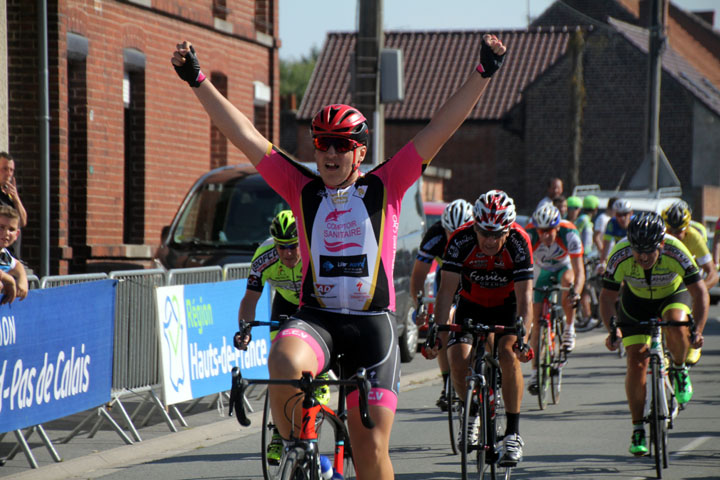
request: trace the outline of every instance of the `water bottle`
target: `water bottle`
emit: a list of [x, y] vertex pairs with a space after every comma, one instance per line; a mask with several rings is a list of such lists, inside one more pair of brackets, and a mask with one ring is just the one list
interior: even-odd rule
[[334, 470], [331, 462], [325, 455], [320, 455], [320, 475], [322, 479], [327, 480], [332, 480], [334, 477]]

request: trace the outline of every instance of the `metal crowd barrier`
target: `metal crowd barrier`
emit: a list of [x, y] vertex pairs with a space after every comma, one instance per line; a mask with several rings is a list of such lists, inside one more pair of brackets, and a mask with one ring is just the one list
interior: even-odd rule
[[210, 283], [223, 281], [223, 271], [221, 266], [207, 266], [205, 267], [199, 267], [168, 270], [166, 284], [167, 286], [203, 283]]
[[[95, 435], [103, 421], [108, 421], [121, 438], [128, 444], [134, 443], [108, 412], [117, 405], [127, 427], [136, 441], [142, 440], [133, 422], [143, 405], [150, 401], [152, 408], [146, 414], [140, 426], [146, 424], [154, 410], [158, 410], [172, 431], [177, 431], [167, 411], [174, 413], [184, 427], [188, 425], [175, 406], [166, 407], [155, 391], [161, 384], [159, 337], [155, 289], [162, 286], [218, 282], [228, 280], [247, 278], [250, 268], [250, 263], [227, 265], [223, 268], [216, 266], [169, 270], [155, 269], [124, 271], [115, 271], [108, 274], [103, 273], [47, 276], [40, 279], [35, 275], [28, 275], [29, 289], [50, 288], [111, 278], [117, 280], [113, 357], [112, 401], [94, 410], [83, 420], [61, 442], [66, 443], [73, 438], [91, 418], [99, 417], [89, 434], [90, 439]], [[24, 430], [15, 432], [17, 444], [4, 459], [11, 459], [22, 448], [31, 466], [37, 469], [37, 464], [25, 438], [37, 431], [56, 462], [61, 461], [41, 424]], [[132, 415], [128, 415], [120, 397], [131, 395], [142, 398]]]
[[233, 264], [226, 264], [223, 268], [223, 277], [224, 281], [240, 279], [244, 279], [248, 278], [251, 268], [251, 263], [235, 263]]

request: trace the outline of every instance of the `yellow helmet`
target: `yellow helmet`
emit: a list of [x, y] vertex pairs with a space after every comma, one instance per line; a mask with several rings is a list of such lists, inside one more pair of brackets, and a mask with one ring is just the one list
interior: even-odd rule
[[662, 217], [668, 227], [674, 230], [685, 230], [688, 226], [690, 224], [691, 216], [687, 203], [683, 201], [677, 201], [665, 209], [662, 213]]

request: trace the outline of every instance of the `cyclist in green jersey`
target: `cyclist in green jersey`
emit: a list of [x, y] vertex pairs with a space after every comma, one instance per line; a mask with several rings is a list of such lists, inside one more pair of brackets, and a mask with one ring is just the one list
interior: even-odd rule
[[594, 241], [594, 224], [593, 219], [597, 212], [599, 201], [597, 196], [593, 195], [588, 195], [583, 198], [581, 203], [582, 209], [574, 223], [577, 229], [583, 244], [583, 256], [585, 268], [586, 280], [583, 291], [581, 294], [580, 306], [583, 318], [587, 322], [583, 322], [584, 328], [588, 330], [593, 328], [599, 324], [599, 320], [592, 317], [592, 297], [590, 286], [595, 287], [597, 292], [600, 289], [599, 276], [595, 275], [593, 264], [593, 260], [597, 259], [599, 254]]
[[[709, 303], [708, 293], [692, 255], [679, 240], [665, 233], [665, 225], [660, 215], [652, 212], [633, 217], [628, 227], [627, 236], [616, 244], [609, 257], [599, 301], [600, 313], [606, 328], [610, 331], [610, 318], [617, 314], [619, 328], [617, 332], [618, 342], [622, 341], [627, 353], [626, 393], [633, 424], [633, 431], [629, 451], [634, 455], [648, 455], [643, 419], [646, 391], [646, 373], [648, 368], [649, 328], [636, 325], [638, 321], [642, 321], [654, 316], [660, 316], [665, 320], [685, 322], [693, 304], [697, 335], [692, 344], [688, 327], [669, 327], [664, 329], [666, 341], [672, 360], [670, 374], [674, 384], [676, 398], [679, 404], [685, 404], [691, 399], [693, 390], [685, 360], [689, 347], [700, 348], [703, 344], [703, 331], [707, 318]], [[612, 343], [612, 335], [607, 336], [606, 345], [609, 350], [617, 349], [618, 343]], [[615, 309], [618, 296], [620, 308]]]
[[[295, 219], [291, 210], [283, 210], [275, 216], [270, 227], [270, 237], [258, 247], [251, 261], [251, 271], [248, 277], [246, 293], [241, 302], [237, 319], [251, 322], [255, 319], [256, 305], [261, 296], [265, 283], [269, 283], [275, 290], [270, 317], [271, 321], [280, 321], [282, 316], [289, 316], [295, 313], [298, 308], [302, 274], [302, 264], [298, 246], [298, 237]], [[279, 432], [275, 429], [270, 443], [267, 448], [268, 463], [278, 465], [281, 458], [283, 445]], [[321, 386], [314, 393], [315, 398], [322, 404], [328, 404], [330, 397], [329, 386]], [[271, 338], [275, 336], [279, 327], [272, 327]]]
[[[704, 282], [709, 292], [718, 282], [718, 275], [710, 253], [707, 247], [707, 239], [704, 239], [701, 231], [693, 227], [691, 219], [691, 212], [686, 202], [680, 200], [667, 207], [662, 213], [662, 217], [666, 225], [669, 234], [679, 239], [687, 248], [694, 258], [704, 277]], [[687, 365], [693, 365], [697, 363], [701, 355], [700, 349], [691, 348], [686, 359]]]

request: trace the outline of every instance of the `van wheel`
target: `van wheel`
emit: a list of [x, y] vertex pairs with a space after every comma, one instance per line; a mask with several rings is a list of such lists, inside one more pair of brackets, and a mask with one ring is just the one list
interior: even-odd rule
[[401, 359], [401, 362], [408, 363], [412, 361], [415, 355], [419, 338], [419, 330], [412, 317], [412, 308], [410, 308], [404, 317], [405, 325], [404, 333], [399, 338], [399, 343]]

